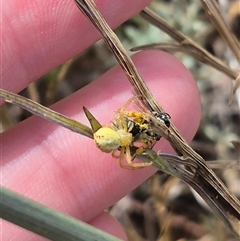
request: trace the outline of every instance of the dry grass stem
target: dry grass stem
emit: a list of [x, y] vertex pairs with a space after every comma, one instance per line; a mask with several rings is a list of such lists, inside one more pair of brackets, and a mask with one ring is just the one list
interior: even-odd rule
[[240, 45], [233, 33], [230, 27], [225, 20], [222, 15], [218, 5], [216, 1], [214, 0], [201, 0], [203, 6], [206, 13], [213, 24], [225, 42], [232, 51], [238, 61], [240, 61]]
[[72, 131], [80, 134], [90, 138], [93, 138], [93, 133], [92, 129], [85, 125], [59, 113], [48, 108], [36, 102], [16, 94], [0, 89], [0, 98], [3, 98], [6, 102], [14, 104], [32, 113], [50, 121], [52, 121]]
[[231, 78], [236, 79], [239, 73], [233, 70], [227, 65], [219, 59], [215, 57], [206, 50], [199, 45], [188, 37], [183, 34], [170, 25], [165, 20], [148, 8], [145, 8], [140, 15], [146, 20], [158, 28], [162, 30], [170, 36], [180, 44], [178, 45], [169, 45], [167, 49], [167, 45], [158, 44], [141, 46], [133, 48], [134, 51], [143, 49], [152, 48], [157, 48], [165, 50], [175, 50], [187, 53], [193, 55], [197, 59], [205, 64], [207, 64], [231, 77]]
[[240, 72], [237, 78], [233, 83], [233, 84], [229, 97], [228, 103], [229, 107], [231, 105], [235, 95], [236, 93], [238, 98], [238, 103], [240, 107], [240, 93], [237, 94], [237, 90], [239, 89], [240, 85]]

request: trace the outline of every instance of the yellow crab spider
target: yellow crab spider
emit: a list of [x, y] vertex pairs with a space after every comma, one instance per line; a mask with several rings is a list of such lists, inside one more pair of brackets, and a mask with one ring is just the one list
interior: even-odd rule
[[[139, 147], [134, 155], [131, 154], [131, 150], [130, 147], [133, 146], [134, 137], [133, 136], [131, 132], [130, 134], [130, 129], [126, 129], [125, 130], [123, 126], [127, 126], [126, 120], [122, 120], [126, 123], [121, 126], [121, 128], [119, 125], [115, 126], [114, 124], [110, 127], [104, 127], [100, 128], [97, 132], [94, 133], [94, 140], [97, 146], [101, 151], [109, 153], [112, 152], [112, 156], [115, 158], [119, 159], [120, 166], [123, 168], [128, 169], [135, 169], [142, 168], [148, 166], [152, 164], [151, 162], [147, 163], [133, 163], [133, 160], [137, 154], [141, 154], [144, 150], [145, 149], [144, 144], [140, 147]], [[126, 160], [128, 165], [124, 165], [124, 161], [126, 155]], [[117, 156], [116, 152], [118, 151], [120, 152]]]
[[[152, 165], [152, 162], [134, 163], [133, 160], [138, 154], [142, 154], [146, 148], [151, 148], [153, 141], [159, 140], [160, 137], [147, 131], [148, 123], [145, 118], [144, 114], [140, 113], [141, 112], [126, 111], [127, 106], [137, 97], [133, 97], [122, 108], [118, 110], [115, 114], [114, 122], [109, 126], [104, 126], [94, 133], [94, 140], [97, 146], [101, 151], [109, 153], [112, 152], [112, 157], [119, 159], [120, 167], [127, 169], [136, 169], [141, 168]], [[134, 145], [134, 143], [142, 143], [137, 148], [134, 154], [131, 154], [131, 149]], [[127, 165], [124, 164], [125, 156], [126, 156]], [[117, 151], [121, 152], [117, 155], [116, 153]]]

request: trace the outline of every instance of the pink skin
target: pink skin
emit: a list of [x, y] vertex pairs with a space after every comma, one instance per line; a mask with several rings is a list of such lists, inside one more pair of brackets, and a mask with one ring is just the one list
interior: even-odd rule
[[[15, 191], [46, 205], [73, 216], [126, 240], [126, 236], [119, 223], [102, 211], [117, 201], [136, 187], [156, 171], [154, 168], [147, 168], [136, 171], [121, 170], [117, 160], [97, 149], [92, 140], [35, 116], [23, 122], [1, 135], [1, 147], [2, 151], [1, 168], [1, 184]], [[99, 35], [79, 11], [72, 0], [61, 0], [49, 1], [39, 0], [26, 2], [18, 0], [9, 0], [3, 2], [3, 43], [1, 88], [15, 92], [19, 91], [46, 72], [82, 51], [98, 39]], [[190, 141], [198, 128], [201, 110], [198, 89], [192, 76], [186, 68], [174, 57], [166, 53], [158, 51], [147, 51], [134, 55], [133, 59], [139, 71], [156, 98], [170, 115], [184, 137]], [[53, 106], [55, 110], [81, 122], [89, 125], [82, 109], [83, 104], [99, 119], [101, 123], [107, 124], [112, 120], [115, 110], [123, 106], [132, 95], [130, 84], [119, 65], [108, 72], [89, 85]], [[96, 4], [113, 28], [138, 12], [151, 1], [145, 0], [137, 1], [123, 0], [119, 1], [99, 0]], [[7, 222], [1, 220], [3, 241], [12, 240], [42, 240], [42, 238]], [[165, 152], [173, 151], [165, 141], [156, 147]]]

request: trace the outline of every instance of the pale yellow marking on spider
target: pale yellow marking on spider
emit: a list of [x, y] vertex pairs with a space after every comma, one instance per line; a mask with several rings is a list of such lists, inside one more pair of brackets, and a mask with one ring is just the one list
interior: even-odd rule
[[[133, 160], [136, 156], [143, 153], [145, 149], [150, 147], [151, 140], [148, 141], [148, 138], [141, 138], [141, 134], [137, 140], [134, 140], [134, 137], [131, 132], [136, 124], [139, 128], [139, 134], [143, 128], [147, 129], [147, 124], [143, 122], [145, 121], [143, 114], [139, 112], [126, 111], [127, 106], [129, 106], [132, 101], [138, 97], [134, 96], [120, 109], [116, 111], [114, 121], [110, 126], [104, 126], [94, 133], [94, 140], [97, 146], [101, 151], [109, 153], [112, 152], [112, 157], [119, 159], [119, 163], [122, 168], [129, 169], [137, 169], [153, 165], [152, 162], [138, 163], [134, 163]], [[135, 142], [141, 143], [134, 154], [131, 154], [131, 148]], [[125, 156], [126, 156], [127, 165], [124, 164]], [[128, 126], [128, 120], [132, 125]], [[121, 152], [117, 155], [116, 153], [117, 151]], [[133, 119], [127, 119], [131, 117]]]

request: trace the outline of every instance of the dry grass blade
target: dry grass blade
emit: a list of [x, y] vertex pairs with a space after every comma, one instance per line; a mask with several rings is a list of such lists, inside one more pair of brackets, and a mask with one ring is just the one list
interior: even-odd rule
[[[234, 79], [236, 79], [238, 75], [238, 72], [233, 70], [227, 65], [219, 59], [215, 57], [195, 42], [174, 28], [170, 25], [162, 18], [156, 14], [148, 8], [146, 8], [141, 12], [141, 16], [146, 20], [152, 24], [165, 32], [175, 40], [180, 43], [179, 48], [181, 50], [183, 46], [183, 49], [188, 51], [186, 52], [194, 56], [198, 56], [200, 61], [211, 66], [220, 71], [224, 73], [230, 77]], [[139, 46], [141, 47], [134, 48], [134, 50], [138, 50], [143, 49], [143, 46]], [[150, 45], [147, 46], [150, 47]]]
[[[235, 81], [234, 81], [230, 94], [228, 102], [228, 105], [231, 105], [235, 95], [237, 91], [240, 86], [240, 72], [239, 75]], [[240, 105], [240, 94], [238, 95], [239, 99], [238, 97], [239, 107]]]
[[[240, 160], [215, 160], [213, 161], [208, 161], [209, 167], [210, 165], [212, 169], [221, 169], [219, 170], [224, 169], [232, 169], [240, 171]], [[235, 146], [235, 143], [237, 143], [237, 141], [231, 141], [231, 142], [233, 145], [235, 149], [239, 154], [240, 155], [240, 142], [238, 142], [238, 144], [239, 146]]]
[[[188, 172], [178, 165], [174, 165], [175, 168], [182, 180], [189, 184], [209, 205], [211, 208], [217, 212], [222, 212], [221, 218], [230, 228], [234, 230], [237, 238], [240, 238], [239, 235], [240, 231], [239, 229], [240, 225], [239, 220], [240, 220], [240, 216], [238, 207], [232, 207], [227, 199], [223, 196], [219, 194], [217, 186], [220, 185], [212, 180], [210, 175], [208, 179], [205, 178], [204, 172], [208, 171], [208, 167], [203, 165], [198, 170], [198, 174], [191, 178]], [[177, 157], [170, 155], [164, 155], [163, 153], [162, 157], [172, 163], [176, 162]], [[231, 215], [226, 215], [228, 214], [222, 211], [227, 209], [231, 211]], [[231, 201], [234, 202], [234, 200]]]
[[[154, 166], [165, 172], [170, 174], [175, 177], [179, 178], [189, 184], [208, 204], [216, 213], [220, 213], [222, 215], [219, 215], [223, 221], [233, 232], [238, 240], [240, 240], [240, 224], [239, 201], [233, 196], [231, 200], [218, 192], [224, 187], [219, 186], [220, 183], [212, 178], [213, 176], [209, 175], [207, 179], [204, 173], [208, 173], [210, 171], [207, 165], [204, 165], [198, 166], [197, 172], [196, 176], [184, 168], [185, 161], [183, 157], [179, 157], [175, 155], [169, 154], [161, 154], [158, 156], [151, 150], [148, 151], [149, 156], [155, 159]], [[167, 160], [169, 164], [163, 167], [162, 159]], [[184, 165], [178, 165], [182, 163]]]
[[62, 64], [60, 71], [54, 80], [49, 83], [49, 86], [46, 93], [45, 92], [46, 97], [46, 101], [48, 106], [54, 103], [54, 99], [55, 99], [57, 94], [56, 92], [57, 88], [56, 87], [62, 82], [69, 70], [72, 64], [74, 59], [73, 58], [69, 60], [63, 65]]
[[[235, 149], [239, 154], [240, 156], [240, 141], [233, 141], [235, 140], [231, 141], [231, 142], [233, 145]], [[240, 167], [240, 166], [239, 165], [239, 167]]]
[[30, 84], [29, 85], [27, 88], [29, 94], [29, 98], [34, 101], [37, 102], [41, 101], [40, 100], [40, 97], [38, 91], [37, 92], [37, 87], [35, 82], [34, 82]]
[[[239, 72], [233, 70], [219, 59], [215, 57], [188, 37], [183, 34], [171, 26], [162, 18], [146, 7], [141, 13], [141, 16], [152, 24], [159, 28], [165, 32], [174, 39], [180, 43], [179, 45], [175, 44], [169, 45], [171, 44], [152, 44], [141, 46], [136, 47], [131, 50], [135, 51], [147, 49], [152, 49], [152, 48], [170, 51], [174, 50], [190, 54], [201, 62], [205, 64], [209, 65], [218, 70], [224, 73], [235, 80], [229, 99], [228, 103], [231, 104], [234, 97], [235, 93], [239, 86], [239, 82], [238, 80], [239, 76]], [[239, 57], [239, 44], [236, 39], [232, 33], [230, 29], [229, 31], [225, 30], [230, 34], [227, 34], [227, 41], [232, 43], [234, 53]], [[233, 36], [234, 40], [228, 39]]]
[[205, 11], [209, 18], [212, 22], [215, 27], [218, 31], [221, 36], [228, 46], [232, 51], [238, 61], [240, 61], [240, 47], [239, 43], [234, 35], [231, 30], [229, 26], [224, 19], [222, 15], [218, 5], [216, 1], [214, 0], [201, 0], [203, 6]]
[[[186, 45], [184, 41], [182, 44], [172, 44], [164, 43], [150, 44], [136, 47], [131, 49], [133, 51], [143, 50], [150, 49], [160, 49], [166, 51], [177, 51], [192, 55], [192, 56], [198, 60], [203, 63], [211, 66], [215, 68], [216, 69], [221, 70], [217, 68], [219, 68], [221, 61], [220, 62], [218, 58], [216, 63], [216, 60], [208, 56], [211, 55], [207, 51], [201, 48], [196, 48], [194, 45]], [[222, 68], [223, 67], [221, 64], [222, 71], [223, 69], [223, 73], [226, 69], [225, 69]], [[237, 73], [236, 71], [235, 76]]]
[[30, 112], [41, 117], [54, 122], [72, 131], [80, 134], [90, 138], [93, 138], [93, 134], [92, 129], [87, 126], [65, 116], [46, 107], [41, 105], [40, 104], [29, 99], [23, 97], [19, 95], [0, 89], [0, 98], [2, 98], [7, 102], [17, 105], [22, 108], [25, 109]]
[[[172, 123], [166, 132], [164, 129], [165, 125], [153, 117], [150, 124], [154, 132], [155, 133], [162, 136], [167, 139], [180, 156], [181, 162], [184, 166], [184, 172], [187, 173], [187, 178], [191, 180], [187, 183], [194, 183], [194, 186], [198, 186], [202, 180], [205, 180], [206, 186], [200, 194], [205, 195], [212, 196], [211, 191], [214, 189], [218, 196], [214, 196], [212, 202], [216, 209], [214, 209], [232, 229], [234, 233], [238, 236], [238, 231], [240, 216], [239, 209], [240, 211], [240, 204], [236, 197], [232, 195], [211, 169], [207, 165], [203, 158], [194, 151], [186, 142]], [[102, 36], [104, 40], [114, 54], [119, 63], [125, 72], [137, 95], [143, 96], [142, 100], [147, 108], [149, 108], [153, 111], [160, 113], [164, 112], [163, 108], [156, 101], [138, 72], [132, 61], [126, 52], [118, 39], [101, 15], [92, 0], [75, 0], [78, 7], [83, 13], [93, 24]], [[193, 42], [175, 31], [174, 37], [178, 38], [178, 41], [185, 45], [194, 46]], [[228, 71], [227, 71], [230, 76], [236, 76], [236, 73], [223, 64]], [[208, 189], [208, 185], [214, 188], [209, 190]], [[222, 203], [218, 203], [217, 199], [221, 200]], [[181, 174], [178, 175], [181, 179]], [[156, 156], [154, 154], [153, 160]]]
[[[216, 1], [212, 0], [207, 1], [203, 0], [201, 0], [203, 6], [206, 13], [213, 24], [221, 36], [222, 38], [231, 50], [234, 55], [238, 61], [239, 63], [240, 59], [240, 45], [237, 39], [231, 30], [230, 26], [227, 23], [223, 17]], [[230, 94], [228, 103], [230, 106], [232, 102], [237, 89], [238, 89], [240, 84], [239, 77], [239, 72], [238, 75], [235, 79], [234, 77], [235, 82], [233, 86], [232, 90]]]

